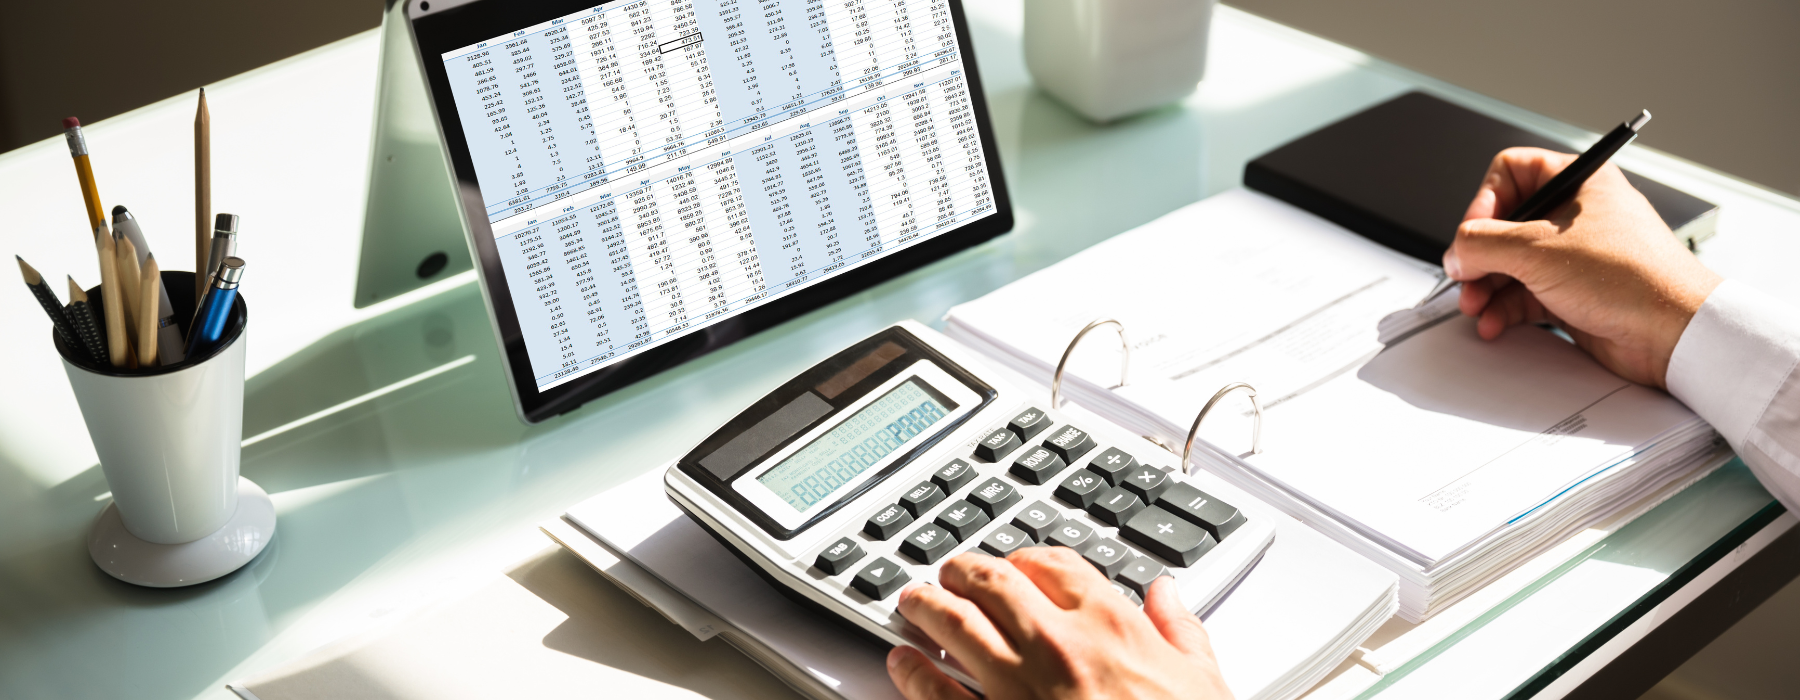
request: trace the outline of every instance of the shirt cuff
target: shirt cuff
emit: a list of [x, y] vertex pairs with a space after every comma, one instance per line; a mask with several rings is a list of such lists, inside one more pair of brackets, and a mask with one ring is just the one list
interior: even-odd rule
[[1734, 447], [1741, 448], [1753, 427], [1761, 420], [1774, 394], [1781, 388], [1800, 359], [1800, 318], [1790, 307], [1742, 283], [1727, 280], [1715, 288], [1683, 332], [1673, 352], [1665, 380], [1670, 392], [1718, 430]]

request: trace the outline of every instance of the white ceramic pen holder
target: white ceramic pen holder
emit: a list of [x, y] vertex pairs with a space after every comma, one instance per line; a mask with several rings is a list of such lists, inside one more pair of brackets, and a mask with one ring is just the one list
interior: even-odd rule
[[1027, 0], [1025, 4], [1024, 42], [1028, 70], [1041, 89], [1092, 121], [1105, 123], [1175, 101], [1193, 93], [1204, 74], [1209, 31], [1215, 0]]
[[[275, 510], [264, 490], [239, 475], [243, 404], [247, 306], [241, 293], [235, 302], [220, 343], [177, 364], [145, 370], [121, 370], [87, 357], [57, 338], [57, 347], [113, 496], [97, 518], [88, 540], [90, 555], [101, 569], [122, 581], [152, 587], [187, 586], [215, 579], [238, 569], [262, 551], [275, 533]], [[193, 313], [193, 272], [165, 271], [161, 275], [177, 319], [184, 320]], [[96, 304], [96, 312], [104, 327], [104, 304]], [[88, 297], [97, 301], [103, 298], [97, 286]]]

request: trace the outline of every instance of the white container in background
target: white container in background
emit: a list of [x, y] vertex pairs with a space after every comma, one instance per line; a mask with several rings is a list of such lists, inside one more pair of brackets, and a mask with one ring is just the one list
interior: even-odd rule
[[1027, 67], [1036, 83], [1049, 94], [1092, 121], [1105, 123], [1184, 98], [1195, 90], [1204, 73], [1213, 0], [1026, 0], [1024, 36]]

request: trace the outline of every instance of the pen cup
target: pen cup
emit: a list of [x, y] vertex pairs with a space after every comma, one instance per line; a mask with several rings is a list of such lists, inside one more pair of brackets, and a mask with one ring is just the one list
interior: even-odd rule
[[[58, 339], [56, 345], [114, 499], [97, 520], [88, 544], [97, 564], [113, 576], [145, 586], [189, 585], [227, 574], [259, 553], [273, 532], [274, 510], [264, 491], [239, 476], [244, 386], [247, 308], [242, 294], [234, 302], [223, 336], [216, 345], [167, 368], [122, 370], [78, 352]], [[185, 327], [194, 307], [194, 272], [166, 271], [160, 273], [178, 323]], [[98, 286], [89, 292], [91, 300], [103, 298]], [[104, 316], [104, 305], [95, 304], [96, 314]]]

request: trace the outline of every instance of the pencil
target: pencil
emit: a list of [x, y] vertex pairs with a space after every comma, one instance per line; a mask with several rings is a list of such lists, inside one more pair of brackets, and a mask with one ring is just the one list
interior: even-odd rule
[[19, 256], [15, 255], [26, 285], [51, 318], [56, 333], [63, 338], [64, 342], [72, 347], [76, 347], [79, 341], [74, 329], [62, 313], [61, 305], [52, 291], [43, 281], [42, 276]]
[[155, 367], [158, 363], [159, 300], [161, 295], [160, 272], [153, 254], [148, 257], [141, 271], [141, 286], [137, 297], [140, 304], [137, 315], [138, 362], [140, 367]]
[[195, 303], [203, 297], [208, 284], [207, 279], [211, 271], [206, 268], [211, 250], [210, 173], [210, 123], [204, 88], [200, 88], [197, 111], [194, 123], [195, 172]]
[[68, 280], [70, 304], [63, 309], [92, 362], [99, 364], [107, 362], [106, 341], [85, 291], [69, 275]]
[[115, 241], [103, 221], [97, 228], [95, 238], [102, 280], [102, 306], [105, 319], [105, 330], [107, 341], [107, 358], [113, 367], [126, 367], [131, 363], [132, 355], [124, 319], [123, 299], [120, 293], [120, 285], [117, 267], [117, 254]]
[[90, 223], [90, 230], [98, 226], [105, 221], [105, 216], [98, 193], [87, 146], [79, 121], [76, 117], [68, 117], [63, 120], [65, 136], [75, 167]]
[[117, 270], [124, 313], [123, 320], [134, 348], [142, 344], [142, 340], [137, 335], [138, 326], [136, 319], [140, 306], [138, 295], [141, 285], [141, 269], [136, 250], [130, 239], [115, 229], [113, 234], [117, 259]]

